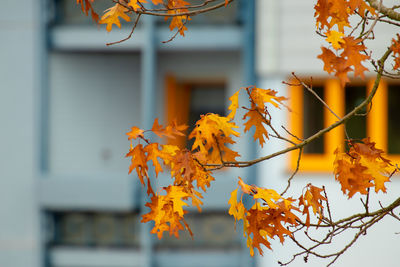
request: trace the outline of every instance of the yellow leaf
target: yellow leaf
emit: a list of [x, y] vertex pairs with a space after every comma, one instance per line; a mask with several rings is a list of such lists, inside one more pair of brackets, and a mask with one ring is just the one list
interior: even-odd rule
[[390, 176], [389, 169], [387, 163], [378, 161], [376, 160], [362, 156], [361, 156], [360, 160], [360, 164], [368, 168], [364, 172], [370, 174], [373, 178], [375, 185], [375, 192], [377, 192], [381, 190], [386, 193], [386, 189], [384, 184], [385, 182], [389, 182], [390, 179], [389, 174]]
[[255, 128], [254, 136], [254, 140], [258, 139], [261, 146], [262, 148], [265, 141], [264, 137], [267, 139], [269, 139], [267, 130], [266, 129], [264, 125], [265, 121], [264, 117], [262, 116], [258, 110], [250, 110], [244, 115], [243, 119], [245, 119], [249, 116], [249, 120], [244, 123], [245, 127], [244, 132], [248, 132], [253, 125]]
[[276, 191], [272, 189], [268, 189], [257, 187], [256, 190], [257, 192], [258, 193], [254, 194], [253, 198], [258, 199], [264, 200], [268, 205], [270, 208], [274, 209], [278, 207], [274, 202], [275, 201], [279, 200], [281, 197]]
[[345, 42], [342, 38], [344, 35], [344, 33], [333, 30], [326, 32], [327, 37], [326, 40], [327, 41], [332, 44], [332, 47], [337, 50], [341, 48], [341, 44], [339, 43], [345, 43]]
[[140, 4], [141, 3], [147, 3], [147, 1], [145, 0], [130, 0], [128, 4], [128, 6], [132, 7], [135, 10], [133, 11], [137, 11], [137, 10], [142, 8]]
[[173, 211], [178, 213], [180, 217], [184, 215], [183, 206], [187, 206], [188, 204], [183, 201], [182, 202], [182, 198], [185, 198], [189, 196], [189, 194], [188, 193], [183, 191], [184, 189], [183, 187], [179, 186], [168, 186], [165, 190], [167, 191], [167, 195], [169, 198], [173, 203]]
[[227, 108], [231, 111], [230, 114], [226, 117], [229, 118], [230, 120], [234, 119], [238, 106], [239, 106], [238, 102], [239, 98], [238, 100], [240, 90], [238, 90], [235, 94], [230, 97], [229, 100], [231, 101], [231, 105]]
[[130, 132], [126, 133], [127, 136], [128, 134], [128, 140], [135, 139], [139, 137], [142, 137], [143, 139], [143, 135], [144, 131], [139, 128], [135, 126], [133, 127], [132, 127]]
[[128, 12], [128, 9], [121, 5], [117, 3], [112, 7], [108, 9], [104, 12], [107, 12], [104, 14], [99, 22], [101, 24], [107, 24], [106, 28], [109, 33], [112, 29], [112, 25], [115, 24], [120, 28], [121, 28], [121, 23], [120, 25], [119, 17], [129, 22], [130, 21], [130, 17], [125, 13]]

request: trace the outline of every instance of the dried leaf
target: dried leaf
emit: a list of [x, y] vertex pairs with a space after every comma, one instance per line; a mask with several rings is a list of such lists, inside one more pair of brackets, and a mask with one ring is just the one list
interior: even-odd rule
[[109, 33], [112, 29], [112, 25], [114, 24], [121, 28], [121, 24], [119, 18], [120, 17], [126, 21], [130, 22], [130, 17], [126, 14], [129, 10], [123, 6], [117, 3], [114, 6], [106, 10], [105, 9], [105, 14], [104, 14], [99, 22], [101, 24], [107, 24], [106, 28]]

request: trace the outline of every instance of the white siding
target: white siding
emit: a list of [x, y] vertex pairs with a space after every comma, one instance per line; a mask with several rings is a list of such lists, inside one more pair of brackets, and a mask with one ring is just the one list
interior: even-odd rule
[[[321, 52], [320, 46], [327, 46], [327, 42], [320, 36], [315, 33], [316, 29], [315, 25], [314, 10], [314, 6], [316, 1], [304, 0], [295, 1], [291, 0], [283, 0], [279, 1], [269, 0], [259, 0], [257, 3], [257, 48], [257, 73], [261, 76], [265, 76], [273, 74], [281, 74], [288, 77], [293, 71], [300, 75], [326, 76], [327, 75], [322, 69], [324, 64], [317, 57]], [[372, 57], [378, 59], [386, 48], [390, 45], [391, 39], [398, 32], [398, 28], [384, 24], [378, 24], [374, 30], [375, 36], [375, 40], [367, 40], [366, 44], [373, 52]], [[394, 1], [383, 1], [388, 6]], [[370, 65], [366, 62], [365, 66], [372, 69]]]

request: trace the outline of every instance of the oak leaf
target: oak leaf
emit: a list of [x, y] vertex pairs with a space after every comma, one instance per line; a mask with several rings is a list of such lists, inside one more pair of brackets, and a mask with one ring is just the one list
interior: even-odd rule
[[[188, 28], [184, 25], [188, 22], [187, 21], [191, 20], [190, 16], [186, 15], [175, 15], [177, 16], [165, 16], [165, 20], [167, 20], [171, 17], [171, 21], [169, 27], [171, 31], [177, 28], [177, 31], [183, 36], [186, 29]], [[167, 7], [168, 9], [167, 13], [170, 14], [181, 14], [187, 12], [189, 10], [185, 7], [191, 4], [183, 0], [168, 0], [168, 2]]]
[[326, 32], [326, 34], [327, 36], [326, 41], [332, 44], [332, 47], [337, 50], [341, 48], [341, 43], [345, 43], [345, 42], [342, 38], [344, 35], [344, 33], [333, 30]]
[[173, 120], [170, 125], [168, 125], [165, 127], [158, 122], [158, 118], [156, 118], [153, 123], [153, 125], [151, 131], [161, 138], [163, 137], [174, 138], [177, 136], [184, 136], [184, 132], [188, 127], [187, 125], [181, 124], [183, 125], [178, 125], [176, 121], [177, 120]]
[[135, 139], [139, 137], [143, 138], [145, 136], [143, 135], [144, 131], [143, 130], [135, 126], [133, 127], [132, 127], [130, 132], [126, 133], [127, 136], [128, 134], [128, 140]]
[[232, 119], [230, 120], [234, 119], [237, 109], [239, 105], [238, 101], [239, 99], [239, 94], [240, 90], [239, 90], [228, 99], [232, 102], [228, 108], [231, 112], [228, 114], [227, 118]]
[[383, 150], [376, 148], [375, 143], [366, 138], [359, 143], [351, 143], [348, 153], [342, 153], [337, 149], [335, 152], [336, 156], [334, 166], [335, 179], [341, 183], [343, 193], [347, 193], [350, 199], [354, 194], [358, 192], [361, 194], [367, 194], [369, 188], [374, 186], [376, 192], [382, 191], [386, 192], [385, 183], [390, 181], [390, 176], [395, 170], [390, 161], [383, 156]]
[[107, 24], [106, 29], [109, 33], [112, 29], [112, 25], [114, 24], [121, 28], [121, 24], [119, 18], [120, 17], [126, 21], [130, 22], [130, 17], [126, 14], [129, 10], [125, 7], [121, 5], [117, 2], [114, 6], [106, 10], [105, 9], [105, 14], [104, 14], [99, 22], [101, 24]]
[[203, 116], [196, 122], [196, 126], [190, 134], [189, 138], [194, 140], [192, 147], [192, 151], [198, 151], [208, 159], [210, 163], [222, 163], [222, 161], [232, 161], [240, 155], [226, 146], [226, 144], [234, 144], [235, 142], [232, 138], [232, 136], [238, 137], [239, 133], [235, 129], [239, 127], [228, 118], [217, 114], [209, 113]]
[[134, 11], [137, 11], [138, 9], [142, 9], [141, 3], [147, 3], [147, 1], [145, 0], [129, 0], [128, 4], [127, 5], [133, 8]]
[[392, 43], [391, 50], [393, 51], [394, 63], [393, 70], [400, 69], [400, 34], [397, 34], [397, 41], [396, 39], [392, 39]]
[[82, 5], [81, 6], [82, 11], [87, 17], [89, 13], [88, 14], [89, 10], [90, 10], [92, 18], [97, 24], [99, 20], [99, 18], [98, 14], [94, 11], [93, 6], [92, 7], [91, 2], [94, 2], [94, 0], [78, 0], [76, 1], [78, 5]]
[[173, 211], [178, 213], [179, 216], [183, 216], [184, 215], [183, 206], [187, 206], [188, 204], [183, 201], [182, 198], [186, 198], [190, 195], [186, 192], [185, 192], [183, 187], [179, 186], [168, 186], [166, 189], [167, 195], [172, 202], [173, 204]]
[[319, 216], [319, 220], [318, 223], [321, 223], [322, 217], [323, 207], [322, 203], [327, 200], [324, 196], [320, 195], [323, 190], [323, 189], [316, 187], [310, 184], [306, 185], [306, 189], [305, 193], [300, 196], [298, 200], [299, 200], [299, 206], [303, 205], [303, 209], [302, 214], [306, 214], [306, 226], [309, 227], [310, 225], [310, 218], [309, 207], [312, 207], [313, 212], [316, 216], [317, 212]]
[[138, 144], [126, 154], [126, 157], [131, 157], [131, 164], [129, 168], [129, 173], [130, 173], [135, 169], [140, 180], [143, 185], [145, 184], [143, 179], [144, 177], [148, 177], [148, 173], [147, 158], [142, 144]]
[[159, 144], [157, 143], [152, 143], [150, 144], [149, 144], [144, 147], [144, 151], [147, 153], [147, 158], [146, 156], [147, 161], [151, 160], [155, 169], [156, 177], [158, 176], [159, 172], [162, 172], [163, 170], [158, 160], [158, 158], [165, 159], [163, 158], [168, 158], [169, 160], [168, 154], [164, 154], [162, 150], [159, 150]]
[[[170, 235], [174, 235], [175, 237], [179, 238], [179, 231], [185, 229], [186, 226], [191, 234], [191, 232], [185, 222], [184, 224], [184, 218], [179, 213], [174, 211], [174, 202], [168, 194], [166, 195], [156, 195], [151, 198], [151, 202], [145, 204], [150, 208], [150, 211], [142, 216], [141, 222], [145, 223], [150, 221], [154, 221], [154, 226], [150, 233], [157, 234], [158, 238], [161, 239], [164, 231], [169, 231]], [[179, 205], [181, 200], [177, 197], [175, 197], [175, 201], [178, 200], [178, 204], [177, 202], [176, 207], [180, 212]], [[183, 214], [187, 212], [184, 210]]]
[[250, 110], [244, 115], [243, 120], [244, 120], [248, 117], [250, 118], [244, 123], [245, 127], [244, 132], [245, 132], [249, 131], [254, 125], [255, 129], [254, 135], [253, 137], [255, 141], [258, 140], [262, 148], [265, 142], [265, 138], [269, 139], [267, 130], [266, 129], [264, 125], [265, 123], [269, 123], [257, 109], [254, 110]]

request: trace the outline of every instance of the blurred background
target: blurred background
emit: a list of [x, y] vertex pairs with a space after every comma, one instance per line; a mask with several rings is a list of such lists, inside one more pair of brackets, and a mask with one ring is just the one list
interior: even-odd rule
[[[300, 108], [299, 112], [271, 111], [276, 125], [285, 125], [300, 136], [308, 136], [323, 126], [327, 119], [322, 108], [304, 91], [299, 92], [281, 83], [289, 78], [292, 71], [305, 78], [317, 77], [316, 92], [333, 103], [348, 103], [340, 107], [348, 109], [359, 102], [365, 94], [371, 76], [365, 81], [353, 80], [354, 90], [340, 91], [322, 71], [322, 64], [316, 57], [324, 40], [316, 35], [312, 1], [239, 0], [222, 9], [194, 17], [190, 22], [184, 38], [179, 36], [169, 43], [163, 44], [173, 35], [163, 18], [143, 17], [132, 38], [125, 42], [107, 47], [106, 43], [120, 40], [128, 36], [131, 27], [122, 20], [122, 30], [115, 27], [111, 33], [106, 32], [104, 25], [98, 26], [83, 14], [74, 0], [22, 0], [18, 1], [3, 1], [0, 28], [0, 235], [0, 267], [42, 267], [221, 266], [276, 266], [277, 259], [289, 259], [295, 250], [295, 246], [274, 244], [278, 248], [262, 257], [251, 258], [240, 230], [235, 231], [234, 219], [227, 214], [229, 194], [237, 185], [237, 176], [245, 177], [247, 183], [282, 189], [295, 166], [293, 156], [282, 156], [253, 168], [216, 172], [216, 180], [205, 197], [203, 213], [191, 210], [187, 220], [195, 235], [194, 241], [184, 232], [179, 240], [166, 235], [160, 240], [149, 234], [151, 224], [140, 224], [140, 214], [148, 212], [144, 205], [146, 199], [135, 174], [128, 175], [129, 160], [124, 157], [130, 147], [125, 134], [133, 125], [149, 130], [155, 118], [166, 124], [176, 118], [182, 123], [193, 124], [204, 112], [227, 114], [228, 98], [243, 86], [254, 85], [279, 91], [279, 95], [294, 96], [289, 104]], [[330, 200], [338, 204], [338, 216], [354, 212], [359, 205], [349, 205], [332, 178], [332, 147], [344, 142], [338, 134], [325, 137], [305, 151], [303, 168], [293, 184], [293, 189], [299, 190], [312, 180], [316, 185], [325, 184], [337, 192]], [[390, 147], [393, 160], [400, 154], [399, 135], [399, 119], [396, 115], [398, 88], [396, 81], [388, 81], [381, 103], [374, 106], [379, 112], [379, 117], [355, 121], [350, 131], [358, 138], [375, 134], [381, 147]], [[394, 266], [399, 242], [398, 225], [388, 222], [368, 236], [373, 236], [343, 257], [338, 266], [376, 266], [378, 261], [364, 256], [377, 249], [385, 258], [381, 266]], [[236, 147], [244, 160], [285, 148], [282, 142], [272, 141], [261, 150], [248, 134], [239, 140]], [[94, 7], [99, 12], [111, 6], [111, 0], [95, 0]], [[388, 198], [398, 195], [400, 184], [395, 177]], [[393, 31], [383, 29], [378, 32], [385, 41], [390, 40]], [[171, 181], [165, 173], [156, 182], [159, 187]], [[374, 46], [379, 53], [388, 45], [382, 42]], [[181, 147], [190, 147], [190, 141], [180, 140]], [[378, 248], [370, 244], [382, 240], [386, 241]], [[320, 261], [314, 261], [306, 266], [321, 266]], [[326, 90], [337, 90], [330, 99]], [[245, 104], [246, 96], [241, 93], [240, 101]]]

